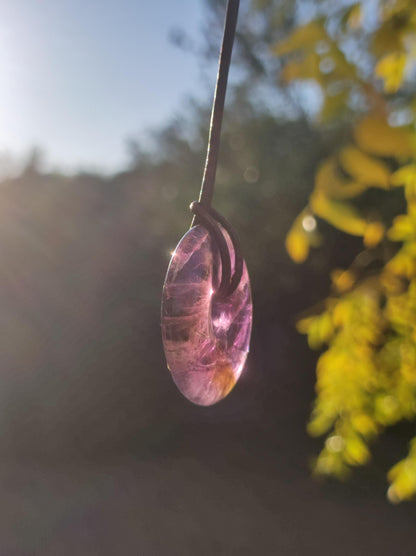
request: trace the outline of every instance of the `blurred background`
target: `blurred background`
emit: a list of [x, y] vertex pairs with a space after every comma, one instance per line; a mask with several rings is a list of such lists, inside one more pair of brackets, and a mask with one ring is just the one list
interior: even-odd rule
[[311, 124], [320, 99], [312, 87], [286, 89], [278, 81], [279, 61], [271, 52], [272, 44], [314, 13], [316, 1], [242, 2], [226, 107], [214, 206], [230, 220], [239, 235], [251, 277], [254, 305], [254, 324], [251, 351], [242, 378], [227, 399], [210, 408], [193, 406], [178, 393], [166, 368], [160, 337], [160, 296], [170, 253], [190, 225], [189, 203], [197, 198], [202, 174], [225, 4], [219, 0], [188, 0], [143, 2], [106, 0], [101, 2], [0, 0], [0, 310], [0, 479], [1, 485], [0, 554], [6, 556], [41, 555], [198, 555], [235, 554], [326, 555], [413, 554], [415, 509], [411, 504], [393, 508], [385, 499], [385, 471], [405, 452], [408, 427], [395, 428], [376, 446], [376, 463], [355, 473], [349, 483], [317, 482], [311, 477], [310, 462], [320, 446], [304, 432], [314, 394], [316, 356], [295, 329], [296, 317], [328, 294], [330, 268], [349, 265], [361, 242], [322, 224], [326, 241], [303, 266], [294, 265], [285, 251], [284, 238], [308, 198], [315, 168], [349, 133], [348, 120], [322, 129]]

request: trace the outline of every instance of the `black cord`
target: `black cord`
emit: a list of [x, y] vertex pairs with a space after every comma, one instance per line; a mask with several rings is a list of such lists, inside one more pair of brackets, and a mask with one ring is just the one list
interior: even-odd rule
[[[212, 110], [205, 168], [198, 202], [193, 202], [190, 207], [194, 215], [191, 226], [201, 223], [206, 227], [219, 250], [222, 266], [221, 282], [215, 294], [218, 297], [226, 297], [235, 291], [241, 280], [243, 269], [243, 262], [237, 237], [226, 219], [211, 207], [214, 191], [224, 107], [228, 76], [237, 21], [239, 5], [239, 0], [228, 0], [222, 45], [220, 55], [219, 66]], [[232, 243], [235, 253], [234, 272], [231, 276], [232, 267], [230, 251], [224, 233], [225, 229]]]
[[223, 39], [220, 56], [218, 73], [211, 117], [207, 153], [204, 173], [200, 192], [199, 201], [205, 208], [210, 208], [214, 192], [215, 180], [220, 142], [220, 138], [224, 108], [225, 98], [234, 39], [235, 35], [239, 6], [239, 0], [228, 0]]

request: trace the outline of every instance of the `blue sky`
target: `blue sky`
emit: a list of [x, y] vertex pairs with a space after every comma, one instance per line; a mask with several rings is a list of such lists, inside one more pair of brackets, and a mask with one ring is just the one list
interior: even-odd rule
[[169, 42], [169, 30], [181, 27], [197, 38], [204, 20], [203, 0], [0, 0], [0, 154], [7, 152], [20, 155], [36, 144], [45, 151], [48, 164], [68, 170], [97, 168], [112, 172], [123, 167], [127, 159], [125, 141], [126, 137], [139, 137], [148, 128], [164, 122], [182, 107], [188, 94], [204, 94], [197, 61], [193, 55], [177, 49]]

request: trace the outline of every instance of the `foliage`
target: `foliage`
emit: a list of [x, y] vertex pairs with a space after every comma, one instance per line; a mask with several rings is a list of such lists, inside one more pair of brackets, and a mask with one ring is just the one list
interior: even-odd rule
[[[274, 53], [282, 59], [281, 82], [290, 89], [300, 82], [316, 85], [322, 102], [315, 119], [319, 125], [329, 127], [342, 120], [353, 122], [349, 140], [321, 163], [315, 175], [314, 187], [307, 206], [293, 224], [286, 241], [287, 250], [294, 261], [303, 262], [316, 242], [317, 228], [315, 218], [326, 221], [345, 233], [363, 237], [364, 249], [347, 270], [338, 269], [332, 273], [332, 291], [320, 314], [302, 318], [298, 323], [299, 332], [306, 334], [311, 349], [323, 349], [317, 364], [316, 400], [308, 428], [311, 435], [326, 435], [325, 444], [314, 465], [315, 473], [343, 477], [353, 468], [369, 462], [371, 442], [389, 426], [416, 418], [416, 132], [415, 125], [416, 97], [413, 91], [416, 53], [416, 5], [410, 0], [380, 0], [375, 3], [360, 1], [350, 5], [319, 3], [313, 19], [297, 28], [288, 36], [274, 45]], [[388, 497], [394, 503], [416, 496], [416, 437], [411, 441], [409, 455], [393, 467], [387, 476], [390, 482]], [[403, 194], [403, 214], [380, 210], [383, 202], [388, 204], [400, 189]]]

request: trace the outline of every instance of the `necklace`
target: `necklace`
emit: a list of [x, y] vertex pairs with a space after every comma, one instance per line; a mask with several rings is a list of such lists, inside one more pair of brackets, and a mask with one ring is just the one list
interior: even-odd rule
[[231, 391], [242, 372], [249, 348], [252, 320], [252, 304], [249, 278], [236, 234], [224, 217], [211, 207], [214, 190], [226, 89], [238, 14], [239, 0], [228, 0], [223, 39], [211, 118], [206, 162], [199, 199], [190, 205], [193, 216], [191, 227], [178, 244], [171, 258], [164, 283], [162, 295], [161, 321], [163, 345], [168, 367], [175, 382], [182, 394], [195, 404], [207, 406], [220, 401]]

